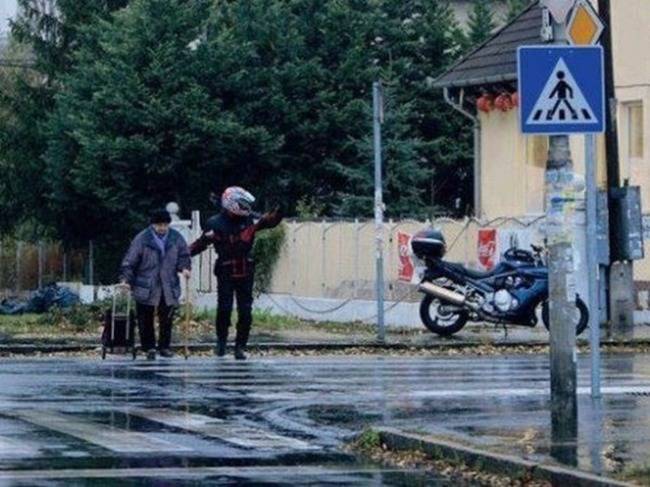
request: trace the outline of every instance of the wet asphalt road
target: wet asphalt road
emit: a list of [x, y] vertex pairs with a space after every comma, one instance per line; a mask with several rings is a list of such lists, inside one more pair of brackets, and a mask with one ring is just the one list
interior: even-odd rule
[[[269, 358], [237, 363], [231, 359], [196, 358], [149, 362], [118, 359], [104, 361], [82, 358], [0, 360], [0, 485], [210, 485], [446, 485], [443, 480], [421, 472], [392, 470], [365, 463], [341, 450], [341, 444], [368, 425], [385, 425], [457, 438], [500, 451], [548, 461], [551, 451], [547, 356], [454, 358], [342, 356]], [[580, 413], [579, 436], [570, 446], [581, 469], [609, 473], [650, 460], [650, 357], [628, 355], [605, 358], [603, 400], [594, 404], [588, 396], [586, 359], [580, 362]]]

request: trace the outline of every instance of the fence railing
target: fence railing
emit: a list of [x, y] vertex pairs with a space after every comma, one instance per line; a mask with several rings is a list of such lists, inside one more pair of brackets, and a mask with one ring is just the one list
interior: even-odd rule
[[[337, 303], [354, 300], [375, 300], [375, 233], [374, 222], [368, 220], [336, 221], [332, 220], [312, 221], [288, 220], [285, 241], [268, 292], [286, 296], [299, 305], [309, 306], [302, 298], [335, 299]], [[438, 227], [446, 237], [448, 250], [447, 259], [476, 268], [482, 268], [479, 256], [479, 231], [488, 228], [497, 230], [496, 255], [513, 245], [525, 248], [531, 243], [539, 243], [542, 239], [543, 217], [511, 218], [505, 217], [488, 221], [469, 218], [458, 220], [442, 218], [431, 221], [399, 220], [388, 220], [385, 225], [384, 274], [386, 278], [384, 293], [388, 301], [416, 301], [417, 295], [410, 284], [399, 279], [400, 250], [398, 244], [398, 232], [413, 234], [425, 227]], [[34, 243], [7, 241], [0, 241], [0, 293], [30, 290], [53, 281], [81, 281], [87, 284], [91, 283], [93, 264], [92, 245], [83, 250], [65, 251], [60, 244], [48, 242]], [[213, 269], [217, 256], [211, 248], [193, 259], [193, 280], [192, 289], [201, 293], [215, 293], [218, 289]], [[193, 211], [192, 220], [176, 222], [175, 226], [191, 242], [201, 234], [200, 214]], [[635, 280], [650, 282], [650, 242], [648, 238], [646, 246], [646, 260], [635, 262]]]
[[52, 242], [38, 242], [6, 241], [0, 241], [0, 290], [3, 294], [20, 292], [39, 288], [49, 283], [63, 281], [87, 281], [89, 272], [92, 266], [88, 251], [76, 250], [66, 250], [60, 243]]

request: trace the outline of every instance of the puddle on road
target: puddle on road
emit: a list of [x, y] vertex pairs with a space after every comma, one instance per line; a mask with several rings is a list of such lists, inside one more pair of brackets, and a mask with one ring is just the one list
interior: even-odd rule
[[356, 406], [340, 405], [326, 405], [320, 406], [316, 405], [308, 408], [307, 415], [310, 419], [319, 424], [333, 426], [338, 426], [360, 431], [364, 426], [375, 423], [381, 420], [381, 415], [377, 413], [362, 412]]

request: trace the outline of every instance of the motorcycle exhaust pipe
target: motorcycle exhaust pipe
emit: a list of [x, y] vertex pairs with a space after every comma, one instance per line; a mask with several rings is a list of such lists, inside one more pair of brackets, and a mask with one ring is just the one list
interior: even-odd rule
[[419, 285], [419, 291], [420, 291], [438, 298], [451, 304], [475, 310], [477, 306], [467, 301], [466, 297], [462, 294], [442, 287], [429, 282], [424, 282]]

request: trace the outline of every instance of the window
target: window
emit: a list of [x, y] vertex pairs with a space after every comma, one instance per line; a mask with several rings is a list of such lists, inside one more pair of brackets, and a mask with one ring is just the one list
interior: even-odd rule
[[629, 136], [628, 143], [628, 155], [630, 160], [643, 159], [644, 155], [644, 138], [643, 115], [643, 105], [640, 103], [629, 104], [627, 109], [628, 123], [628, 132]]

